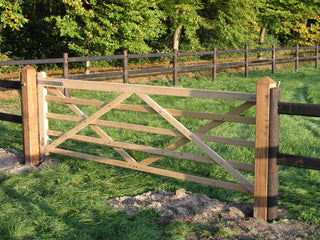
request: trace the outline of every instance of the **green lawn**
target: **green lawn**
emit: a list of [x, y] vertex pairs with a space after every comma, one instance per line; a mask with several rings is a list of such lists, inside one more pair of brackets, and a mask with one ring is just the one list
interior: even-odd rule
[[[157, 224], [158, 215], [150, 210], [143, 210], [131, 216], [106, 205], [106, 200], [117, 197], [128, 195], [132, 196], [153, 190], [173, 191], [180, 188], [197, 193], [202, 193], [222, 201], [230, 201], [239, 200], [252, 203], [252, 195], [202, 185], [120, 168], [74, 158], [52, 155], [57, 161], [57, 166], [40, 171], [34, 170], [18, 175], [0, 173], [0, 239], [147, 239], [181, 239], [190, 232], [195, 232], [199, 237], [204, 229], [195, 224], [176, 223], [172, 222], [165, 225]], [[320, 104], [320, 70], [315, 70], [313, 66], [305, 66], [297, 73], [292, 69], [279, 69], [275, 75], [270, 76], [270, 70], [250, 72], [250, 78], [244, 78], [242, 74], [219, 73], [216, 83], [209, 78], [201, 76], [190, 79], [182, 76], [179, 80], [179, 87], [255, 93], [256, 82], [268, 75], [276, 81], [281, 81], [282, 96], [280, 101]], [[311, 170], [280, 166], [279, 179], [279, 200], [280, 208], [289, 209], [292, 218], [304, 222], [320, 225], [320, 172]], [[315, 157], [320, 157], [319, 139], [320, 135], [320, 119], [294, 116], [281, 116], [280, 145], [280, 152]], [[239, 103], [215, 100], [208, 101], [201, 99], [191, 103], [182, 98], [165, 97], [153, 97], [167, 107], [201, 111], [224, 113]], [[215, 166], [178, 161], [169, 158], [154, 164], [164, 167], [220, 179], [232, 180], [229, 176]], [[164, 146], [174, 140], [170, 137], [154, 138], [147, 134], [137, 133], [127, 130], [105, 129], [114, 139], [154, 146]], [[16, 149], [22, 151], [21, 125], [0, 121], [0, 147]], [[214, 149], [226, 159], [254, 163], [254, 149], [214, 144]], [[212, 132], [220, 136], [237, 137], [254, 141], [254, 127], [231, 123], [222, 125]], [[167, 124], [156, 116], [149, 116], [152, 121], [148, 121], [140, 114], [129, 115], [115, 111], [104, 117], [109, 120], [121, 119], [127, 122], [147, 124], [151, 126], [167, 127]], [[117, 158], [114, 152], [105, 147], [99, 147], [72, 141], [64, 143], [63, 148], [92, 153], [107, 157]], [[105, 99], [110, 96], [101, 93], [84, 93], [80, 91], [73, 91], [70, 95], [85, 98]], [[178, 119], [193, 130], [207, 121], [189, 121], [182, 118]], [[50, 125], [57, 129], [68, 129], [73, 125], [51, 120]], [[20, 103], [17, 99], [0, 102], [0, 109]], [[50, 104], [52, 111], [68, 113], [68, 109], [62, 106]], [[147, 155], [137, 152], [130, 152], [138, 161]], [[171, 83], [160, 80], [147, 84], [156, 85], [171, 85]], [[91, 107], [81, 107], [82, 111], [89, 115], [95, 109]], [[198, 151], [188, 143], [181, 151]], [[254, 108], [245, 112], [245, 116], [254, 116]], [[253, 180], [253, 173], [243, 171], [244, 175]], [[138, 98], [132, 98], [126, 102], [140, 103]], [[88, 130], [82, 130], [88, 135], [93, 134]], [[216, 232], [211, 232], [213, 237]]]

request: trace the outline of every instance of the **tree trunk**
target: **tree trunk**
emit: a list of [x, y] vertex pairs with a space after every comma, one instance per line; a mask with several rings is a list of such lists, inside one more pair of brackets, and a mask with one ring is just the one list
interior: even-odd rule
[[262, 28], [260, 31], [260, 43], [259, 41], [260, 44], [264, 43], [265, 34], [266, 28]]
[[179, 45], [180, 37], [182, 29], [182, 25], [179, 25], [176, 29], [173, 36], [173, 49], [179, 50], [177, 49], [179, 49]]
[[[180, 24], [176, 27], [173, 37], [173, 49], [179, 50], [177, 49], [179, 49], [179, 45], [180, 39], [182, 28], [182, 24]], [[176, 15], [177, 17], [178, 15], [180, 10], [178, 9], [175, 11]], [[182, 13], [182, 15], [185, 15], [185, 9]]]
[[[260, 45], [264, 43], [265, 35], [266, 28], [264, 26], [262, 29], [261, 27], [260, 34], [260, 38], [259, 43]], [[257, 57], [260, 59], [262, 59], [263, 55], [262, 52], [258, 52]]]

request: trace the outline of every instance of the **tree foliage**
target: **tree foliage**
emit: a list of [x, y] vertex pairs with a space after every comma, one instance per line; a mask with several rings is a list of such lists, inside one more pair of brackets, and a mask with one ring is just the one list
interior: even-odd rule
[[21, 28], [28, 20], [23, 16], [21, 8], [18, 1], [2, 0], [0, 2], [0, 8], [1, 12], [0, 17], [0, 23], [1, 23], [0, 27], [0, 31], [4, 28], [9, 28], [13, 30], [17, 30]]
[[51, 16], [48, 20], [55, 25], [56, 32], [67, 41], [68, 48], [80, 55], [86, 55], [113, 54], [116, 50], [126, 49], [132, 52], [140, 53], [153, 51], [148, 45], [148, 41], [156, 41], [159, 36], [163, 33], [164, 29], [162, 22], [164, 17], [162, 13], [159, 9], [155, 1], [126, 0], [104, 1], [95, 0], [88, 2], [84, 2], [80, 0], [65, 0], [66, 14], [63, 16]]
[[103, 55], [116, 54], [120, 53], [125, 49], [132, 53], [167, 52], [175, 48], [184, 51], [210, 50], [215, 47], [222, 49], [233, 49], [244, 48], [247, 44], [251, 47], [262, 47], [274, 44], [284, 46], [297, 44], [304, 45], [313, 45], [320, 41], [320, 0], [221, 0], [148, 0], [58, 0], [0, 0], [0, 44], [0, 52], [10, 53], [11, 57], [22, 58], [33, 58], [60, 57], [64, 51], [74, 56]]

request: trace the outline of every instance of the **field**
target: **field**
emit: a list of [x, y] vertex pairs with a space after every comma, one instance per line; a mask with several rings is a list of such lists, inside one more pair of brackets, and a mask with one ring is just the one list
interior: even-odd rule
[[[40, 170], [33, 170], [17, 175], [0, 173], [0, 235], [4, 239], [189, 239], [197, 239], [230, 238], [237, 233], [231, 229], [223, 229], [218, 223], [215, 227], [207, 223], [178, 222], [172, 221], [161, 223], [159, 214], [147, 209], [142, 209], [137, 213], [130, 216], [107, 205], [106, 201], [116, 197], [136, 195], [155, 190], [175, 191], [182, 188], [190, 192], [204, 194], [212, 198], [228, 202], [238, 200], [245, 203], [252, 203], [252, 196], [245, 194], [167, 178], [78, 159], [52, 155], [56, 160], [56, 166]], [[280, 166], [279, 179], [279, 207], [291, 212], [288, 218], [320, 227], [320, 172], [316, 171]], [[281, 116], [280, 141], [280, 152], [315, 157], [320, 157], [319, 139], [320, 135], [320, 119], [291, 116]], [[281, 101], [320, 104], [320, 79], [319, 70], [315, 70], [313, 66], [304, 66], [297, 73], [292, 69], [280, 69], [270, 78], [281, 82], [280, 86], [282, 90]], [[179, 87], [255, 93], [256, 83], [271, 71], [262, 71], [250, 72], [250, 78], [245, 78], [241, 74], [219, 73], [216, 82], [212, 82], [210, 77], [199, 76], [191, 79], [184, 77], [179, 78]], [[0, 121], [0, 148], [22, 150], [21, 125]], [[195, 172], [200, 175], [212, 176], [229, 180], [227, 176], [214, 167], [206, 169], [201, 165], [189, 166], [185, 161], [178, 165], [168, 159], [166, 167]], [[226, 158], [235, 157], [240, 161], [254, 163], [254, 149], [239, 148], [217, 145], [218, 152]], [[12, 113], [19, 113], [19, 97], [15, 92], [1, 90], [0, 108]], [[225, 128], [218, 129], [216, 134], [234, 135], [254, 140], [254, 132], [252, 127], [232, 126], [232, 130]], [[220, 104], [218, 108], [202, 101], [198, 103], [203, 109], [227, 112], [229, 105]], [[71, 143], [64, 148], [76, 148], [80, 151], [89, 151], [105, 154], [102, 148], [93, 151], [90, 146]], [[131, 135], [127, 132], [127, 142], [134, 139], [149, 144], [155, 144], [155, 140], [149, 137]], [[142, 120], [140, 116], [115, 115], [114, 117], [137, 121]], [[162, 79], [147, 84], [164, 86], [172, 84]], [[253, 179], [253, 173], [243, 172], [248, 178]], [[103, 98], [97, 93], [92, 93], [92, 98]], [[164, 104], [171, 105], [172, 101], [164, 99]], [[82, 91], [71, 93], [83, 97]], [[189, 104], [179, 100], [176, 105]], [[245, 114], [251, 116], [255, 113], [250, 110]], [[53, 121], [52, 124], [60, 128], [59, 123]], [[58, 108], [59, 112], [64, 112], [65, 108]], [[187, 150], [192, 151], [192, 146], [187, 146]], [[143, 157], [134, 152], [136, 158]], [[308, 237], [318, 239], [319, 235]], [[92, 109], [83, 109], [89, 113]], [[162, 143], [163, 139], [159, 139], [158, 144]], [[279, 221], [288, 221], [286, 218]]]

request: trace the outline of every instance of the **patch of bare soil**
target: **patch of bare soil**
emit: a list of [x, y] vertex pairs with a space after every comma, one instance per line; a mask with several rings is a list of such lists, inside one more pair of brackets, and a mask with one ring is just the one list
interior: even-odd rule
[[[162, 219], [158, 224], [171, 220], [175, 221], [194, 222], [208, 223], [208, 226], [219, 226], [219, 228], [228, 229], [235, 233], [231, 239], [318, 239], [320, 236], [320, 231], [319, 227], [309, 225], [292, 220], [284, 219], [270, 223], [262, 220], [252, 218], [253, 212], [253, 205], [245, 203], [237, 202], [226, 203], [216, 199], [212, 199], [205, 195], [188, 192], [181, 188], [175, 192], [157, 191], [149, 192], [133, 197], [122, 197], [109, 200], [106, 203], [118, 209], [125, 210], [127, 214], [133, 214], [143, 208], [152, 208], [159, 213]], [[200, 239], [220, 239], [211, 236]], [[190, 236], [190, 239], [197, 239], [196, 236]], [[283, 214], [284, 211], [280, 211], [280, 215]]]
[[47, 157], [43, 159], [41, 159], [41, 163], [37, 166], [28, 166], [24, 164], [24, 155], [15, 150], [11, 149], [4, 149], [0, 148], [0, 171], [10, 173], [20, 173], [33, 169], [40, 169], [44, 168], [48, 166], [53, 166], [54, 164], [54, 159]]

